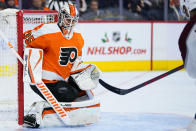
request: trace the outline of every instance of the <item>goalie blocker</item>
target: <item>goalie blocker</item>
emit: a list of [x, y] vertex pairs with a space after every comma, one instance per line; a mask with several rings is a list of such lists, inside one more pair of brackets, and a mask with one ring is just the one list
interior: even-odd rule
[[[68, 116], [70, 120], [68, 125], [85, 125], [94, 123], [99, 120], [100, 112], [100, 104], [99, 100], [95, 98], [91, 92], [91, 89], [96, 88], [100, 74], [100, 72], [95, 65], [88, 65], [81, 63], [80, 59], [77, 59], [73, 66], [72, 70], [72, 74], [68, 81], [59, 81], [55, 83], [45, 83], [49, 90], [64, 109]], [[55, 111], [47, 101], [39, 101], [41, 102], [36, 102], [31, 106], [31, 110], [25, 115], [24, 120], [24, 126], [29, 127], [35, 128], [39, 127], [58, 126], [63, 126], [65, 125], [59, 117]], [[24, 71], [23, 78], [24, 82], [29, 83], [33, 91], [45, 100], [46, 100], [42, 93], [38, 90], [37, 83], [42, 82], [42, 69], [43, 51], [40, 49], [30, 48], [26, 48], [24, 54]]]

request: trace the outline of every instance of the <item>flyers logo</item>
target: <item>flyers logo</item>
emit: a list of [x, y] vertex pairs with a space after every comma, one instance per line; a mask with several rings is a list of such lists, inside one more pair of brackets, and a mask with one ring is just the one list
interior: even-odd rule
[[61, 47], [60, 49], [60, 53], [59, 64], [63, 66], [66, 66], [70, 61], [71, 63], [75, 61], [78, 55], [78, 52], [76, 48], [74, 47]]

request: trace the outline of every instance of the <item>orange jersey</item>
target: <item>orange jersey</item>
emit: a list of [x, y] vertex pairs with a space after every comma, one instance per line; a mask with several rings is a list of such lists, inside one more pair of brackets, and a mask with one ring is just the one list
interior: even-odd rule
[[70, 76], [70, 72], [74, 62], [78, 56], [82, 56], [82, 50], [84, 43], [84, 41], [80, 33], [73, 32], [73, 35], [71, 39], [66, 39], [61, 32], [60, 28], [58, 27], [57, 23], [48, 23], [46, 24], [42, 24], [32, 30], [29, 30], [24, 33], [24, 39], [27, 46], [27, 48], [36, 48], [43, 49], [44, 53], [43, 58], [43, 72], [42, 74], [43, 82], [47, 83], [49, 82], [53, 82], [57, 80], [64, 80]]

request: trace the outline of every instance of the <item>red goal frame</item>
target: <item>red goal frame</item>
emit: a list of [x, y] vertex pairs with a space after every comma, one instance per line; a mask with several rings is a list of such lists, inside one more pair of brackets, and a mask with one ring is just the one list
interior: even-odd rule
[[[16, 14], [17, 30], [17, 38], [18, 46], [16, 47], [18, 47], [17, 51], [18, 49], [18, 53], [23, 59], [23, 49], [24, 51], [23, 46], [23, 16], [25, 13], [28, 14], [39, 13], [43, 13], [50, 14], [48, 13], [55, 14], [56, 14], [55, 17], [55, 22], [57, 22], [57, 14], [59, 12], [55, 11], [43, 11], [39, 10], [41, 11], [29, 10], [19, 10]], [[17, 76], [18, 74], [18, 124], [21, 125], [24, 123], [24, 92], [23, 75], [23, 67], [22, 63], [18, 60], [17, 61], [17, 65], [18, 71]]]

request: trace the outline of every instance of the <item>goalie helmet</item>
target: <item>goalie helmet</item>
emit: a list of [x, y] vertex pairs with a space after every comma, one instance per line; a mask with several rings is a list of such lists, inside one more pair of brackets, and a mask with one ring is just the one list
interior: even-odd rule
[[194, 10], [195, 8], [196, 10], [196, 0], [180, 0], [180, 8], [183, 15], [189, 18], [190, 18], [190, 11]]
[[65, 2], [63, 6], [60, 10], [58, 14], [58, 24], [61, 29], [64, 36], [69, 39], [71, 38], [73, 30], [73, 27], [78, 23], [79, 15], [79, 14], [75, 5], [72, 1], [67, 1], [69, 2]]

